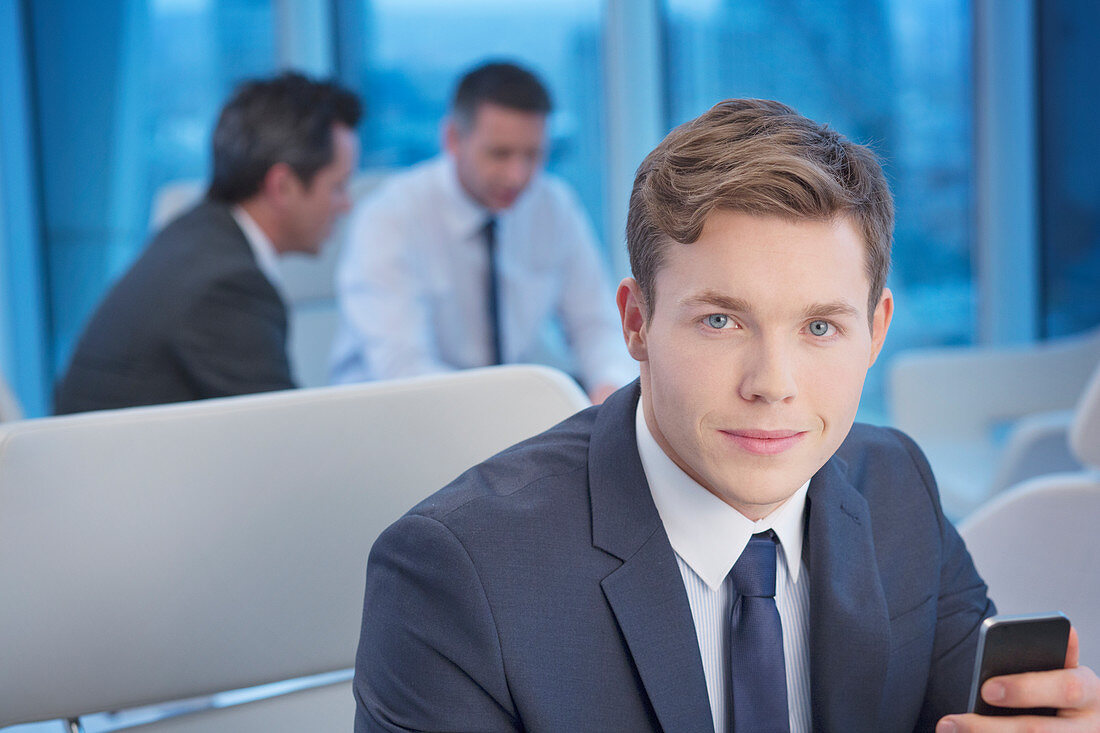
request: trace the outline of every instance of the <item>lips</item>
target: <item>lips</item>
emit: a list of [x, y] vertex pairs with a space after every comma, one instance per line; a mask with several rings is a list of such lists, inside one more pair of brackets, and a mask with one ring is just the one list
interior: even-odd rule
[[720, 432], [736, 445], [747, 452], [757, 455], [776, 455], [784, 452], [792, 448], [800, 442], [806, 435], [806, 431], [784, 430], [764, 430], [747, 429], [743, 430], [724, 430]]
[[518, 190], [499, 190], [493, 193], [494, 202], [501, 208], [509, 208], [518, 198], [523, 189]]

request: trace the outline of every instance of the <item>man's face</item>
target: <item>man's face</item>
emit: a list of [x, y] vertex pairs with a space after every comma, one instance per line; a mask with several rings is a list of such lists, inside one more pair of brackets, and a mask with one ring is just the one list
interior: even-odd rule
[[356, 133], [347, 126], [339, 124], [333, 127], [333, 160], [318, 171], [308, 185], [303, 183], [295, 176], [291, 176], [286, 218], [288, 251], [296, 251], [317, 255], [331, 232], [335, 219], [350, 208], [348, 184], [359, 157], [359, 142]]
[[693, 479], [752, 520], [764, 517], [784, 502], [834, 454], [853, 424], [866, 373], [881, 348], [892, 314], [892, 294], [885, 290], [869, 328], [867, 306], [869, 291], [863, 239], [847, 216], [830, 222], [796, 221], [717, 210], [709, 216], [697, 243], [672, 245], [655, 280], [655, 306], [647, 321], [638, 284], [629, 277], [620, 285], [618, 299], [629, 350], [640, 363], [643, 408], [648, 427], [666, 453]]
[[545, 114], [520, 111], [489, 103], [482, 103], [477, 109], [468, 130], [453, 120], [446, 127], [446, 148], [455, 161], [458, 178], [465, 191], [481, 205], [493, 211], [499, 211], [511, 207], [542, 164], [545, 147]]

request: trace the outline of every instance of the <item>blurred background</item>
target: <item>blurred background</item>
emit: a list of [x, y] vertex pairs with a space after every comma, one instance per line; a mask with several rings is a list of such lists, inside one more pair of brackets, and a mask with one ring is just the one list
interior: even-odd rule
[[[219, 108], [240, 81], [290, 68], [340, 80], [364, 99], [362, 170], [402, 168], [435, 155], [452, 84], [464, 70], [490, 57], [515, 60], [542, 75], [555, 97], [548, 168], [574, 185], [600, 236], [603, 256], [616, 280], [629, 272], [622, 231], [634, 168], [667, 131], [727, 97], [776, 98], [879, 152], [898, 203], [892, 286], [898, 307], [885, 352], [869, 376], [860, 418], [906, 428], [929, 451], [951, 519], [963, 517], [993, 493], [1024, 478], [1078, 465], [1065, 440], [1072, 409], [1100, 358], [1100, 45], [1100, 4], [1090, 0], [53, 0], [0, 0], [0, 385], [9, 384], [24, 417], [49, 415], [52, 388], [94, 306], [147, 242], [155, 194], [171, 182], [205, 179], [209, 169], [209, 137]], [[1100, 412], [1100, 386], [1076, 408], [1080, 425]], [[947, 361], [905, 361], [946, 347]], [[1021, 355], [1031, 361], [1000, 374], [998, 367]], [[112, 730], [119, 722], [108, 720], [84, 730]]]
[[1100, 5], [1082, 0], [461, 0], [0, 0], [0, 367], [28, 416], [49, 414], [51, 388], [96, 302], [139, 252], [149, 234], [150, 204], [159, 186], [207, 175], [209, 135], [219, 107], [240, 80], [289, 68], [340, 79], [365, 100], [362, 168], [402, 168], [438, 151], [439, 127], [455, 79], [463, 70], [488, 57], [508, 57], [542, 74], [555, 96], [549, 168], [574, 184], [600, 234], [608, 264], [616, 278], [628, 273], [622, 231], [633, 169], [665, 132], [727, 96], [773, 97], [879, 151], [899, 204], [891, 286], [897, 297], [897, 315], [883, 359], [870, 376], [862, 418], [889, 423], [883, 376], [897, 353], [919, 346], [1028, 343], [1083, 331], [1100, 322], [1100, 144], [1096, 136]]

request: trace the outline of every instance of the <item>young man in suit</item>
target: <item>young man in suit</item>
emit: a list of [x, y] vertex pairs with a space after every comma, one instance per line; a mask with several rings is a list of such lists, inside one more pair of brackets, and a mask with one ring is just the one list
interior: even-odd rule
[[[1021, 720], [957, 716], [966, 706], [979, 624], [995, 610], [956, 530], [943, 516], [933, 476], [920, 450], [901, 432], [853, 424], [865, 376], [883, 344], [895, 306], [886, 281], [893, 224], [892, 196], [872, 152], [772, 101], [729, 100], [672, 132], [639, 167], [629, 207], [627, 237], [634, 277], [622, 281], [617, 297], [627, 348], [640, 365], [640, 379], [604, 402], [474, 468], [399, 519], [375, 544], [368, 565], [364, 615], [356, 668], [357, 731], [813, 731], [1016, 730]], [[1066, 658], [1071, 669], [990, 681], [982, 694], [1003, 706], [1048, 705], [1062, 709], [1049, 730], [1095, 730], [1100, 720], [1100, 679], [1077, 664], [1075, 639]]]
[[55, 393], [55, 413], [65, 413], [192, 400], [291, 388], [295, 387], [286, 351], [287, 313], [281, 294], [277, 257], [288, 252], [318, 253], [336, 217], [350, 208], [346, 185], [358, 159], [358, 140], [354, 129], [362, 111], [355, 95], [333, 84], [287, 72], [279, 77], [245, 83], [223, 109], [213, 136], [213, 179], [205, 200], [166, 226], [101, 302], [78, 343], [68, 368]]

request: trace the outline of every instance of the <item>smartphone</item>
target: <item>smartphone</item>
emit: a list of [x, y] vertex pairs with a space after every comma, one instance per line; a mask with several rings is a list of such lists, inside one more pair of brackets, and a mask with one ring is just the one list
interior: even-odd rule
[[1056, 715], [1055, 708], [1007, 708], [989, 705], [980, 696], [980, 688], [989, 678], [1002, 675], [1064, 668], [1071, 624], [1064, 614], [1057, 612], [1046, 614], [1014, 615], [998, 615], [984, 620], [980, 629], [968, 710], [975, 713], [994, 716], [1019, 715]]

